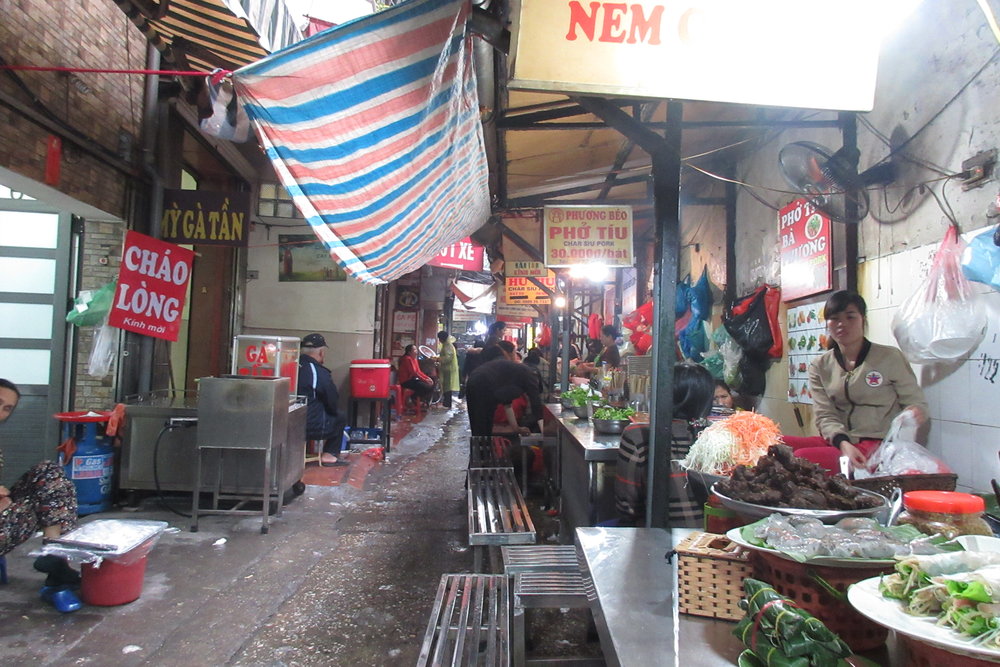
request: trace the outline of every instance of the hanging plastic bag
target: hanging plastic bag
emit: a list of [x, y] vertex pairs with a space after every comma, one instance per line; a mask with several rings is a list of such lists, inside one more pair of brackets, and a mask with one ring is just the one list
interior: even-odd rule
[[888, 476], [914, 474], [929, 474], [952, 473], [951, 469], [941, 460], [931, 454], [921, 445], [915, 441], [918, 425], [916, 419], [909, 410], [905, 410], [894, 418], [883, 442], [869, 457], [865, 469], [870, 476]]
[[95, 290], [83, 290], [74, 300], [73, 309], [66, 315], [66, 321], [77, 326], [96, 326], [102, 324], [111, 309], [116, 287], [116, 282], [112, 281]]
[[746, 355], [761, 358], [781, 358], [783, 351], [783, 339], [777, 319], [778, 307], [780, 300], [780, 289], [774, 286], [764, 285], [747, 295], [736, 299], [728, 308], [722, 319], [723, 324], [729, 333]]
[[962, 254], [961, 264], [963, 275], [969, 280], [986, 284], [996, 290], [1000, 290], [1000, 246], [995, 242], [1000, 235], [1000, 226], [986, 229], [972, 238]]
[[963, 245], [954, 226], [949, 226], [941, 245], [936, 253], [928, 276], [913, 294], [905, 300], [893, 318], [892, 330], [901, 350], [909, 361], [916, 363], [931, 363], [960, 359], [974, 350], [984, 338], [987, 322], [985, 310], [969, 282], [962, 273], [960, 266]]
[[88, 374], [93, 377], [105, 377], [110, 373], [116, 357], [117, 341], [117, 329], [109, 325], [105, 321], [104, 325], [97, 329], [92, 344], [88, 367]]

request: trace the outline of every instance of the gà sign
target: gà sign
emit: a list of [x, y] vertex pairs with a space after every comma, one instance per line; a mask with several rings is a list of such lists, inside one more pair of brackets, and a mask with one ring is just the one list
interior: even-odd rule
[[108, 322], [112, 326], [142, 334], [171, 341], [177, 341], [194, 255], [193, 251], [132, 231], [127, 231], [116, 292]]
[[162, 239], [176, 243], [237, 246], [246, 247], [248, 238], [250, 203], [249, 192], [220, 192], [193, 190], [169, 190], [164, 190], [164, 208], [161, 224]]

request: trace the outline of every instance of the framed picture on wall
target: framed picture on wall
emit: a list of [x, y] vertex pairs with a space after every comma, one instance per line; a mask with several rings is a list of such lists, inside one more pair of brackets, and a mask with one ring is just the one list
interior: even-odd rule
[[346, 281], [346, 272], [334, 262], [324, 244], [314, 235], [282, 235], [278, 237], [279, 263], [278, 282], [309, 282]]

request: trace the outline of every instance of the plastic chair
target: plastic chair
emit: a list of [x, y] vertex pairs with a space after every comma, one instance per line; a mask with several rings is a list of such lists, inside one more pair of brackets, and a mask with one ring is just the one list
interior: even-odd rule
[[393, 392], [394, 400], [394, 406], [396, 413], [396, 418], [397, 420], [402, 418], [405, 407], [405, 398], [403, 394], [402, 389], [399, 384], [390, 385], [390, 391]]

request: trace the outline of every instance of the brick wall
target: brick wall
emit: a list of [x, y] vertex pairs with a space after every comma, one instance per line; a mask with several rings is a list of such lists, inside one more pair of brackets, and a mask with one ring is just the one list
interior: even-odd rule
[[[85, 268], [81, 281], [81, 290], [96, 289], [116, 278], [118, 272], [124, 235], [123, 225], [117, 223], [86, 221], [84, 229], [82, 264]], [[88, 374], [89, 359], [97, 327], [73, 328], [77, 338], [76, 381], [73, 391], [73, 407], [79, 410], [98, 409], [110, 409], [115, 403], [114, 372], [102, 378], [93, 377]]]
[[[137, 140], [142, 117], [144, 77], [138, 75], [18, 71], [16, 75], [23, 87], [7, 73], [0, 73], [0, 165], [37, 181], [44, 182], [47, 138], [52, 132], [26, 114], [10, 107], [19, 105], [57, 124], [68, 126], [84, 137], [88, 151], [64, 139], [61, 176], [56, 188], [79, 200], [120, 217], [125, 217], [126, 187], [131, 175], [110, 166], [109, 156], [138, 166]], [[144, 68], [146, 41], [112, 0], [0, 0], [0, 53], [7, 64], [16, 65], [104, 68]], [[123, 131], [132, 137], [132, 151], [119, 155], [119, 136]]]

